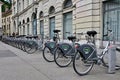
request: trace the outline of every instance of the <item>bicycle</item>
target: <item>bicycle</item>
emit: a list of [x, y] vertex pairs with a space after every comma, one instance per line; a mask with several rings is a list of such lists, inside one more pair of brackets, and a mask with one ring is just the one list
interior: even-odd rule
[[42, 50], [43, 46], [43, 42], [41, 38], [41, 40], [38, 39], [38, 36], [28, 36], [25, 38], [29, 38], [25, 41], [24, 45], [25, 51], [30, 54], [31, 54], [37, 51], [38, 50]]
[[50, 40], [45, 43], [45, 46], [43, 50], [43, 58], [48, 62], [54, 62], [54, 56], [53, 56], [55, 51], [57, 47], [57, 45], [60, 40], [59, 34], [60, 30], [53, 30], [54, 34], [53, 41], [50, 41]]
[[[80, 46], [79, 42], [78, 44], [79, 38], [77, 41], [76, 36], [71, 35], [72, 36], [68, 36], [68, 40], [72, 42], [71, 43], [65, 42], [63, 42], [58, 45], [56, 50], [54, 54], [54, 60], [56, 64], [60, 67], [66, 67], [70, 65], [73, 60], [73, 56], [74, 56], [76, 52], [77, 54], [77, 50], [78, 46]], [[82, 35], [82, 33], [76, 33], [74, 34]], [[70, 32], [66, 32], [69, 33], [70, 34]]]
[[[98, 56], [97, 51], [97, 50], [94, 43], [93, 42], [86, 44], [81, 45], [78, 50], [78, 53], [76, 53], [73, 59], [73, 68], [76, 73], [81, 76], [86, 75], [90, 72], [94, 65], [94, 64], [98, 65], [102, 65], [101, 64], [106, 67], [107, 67], [107, 65], [104, 58], [106, 58], [104, 56], [106, 55], [108, 51], [108, 47], [110, 46], [110, 42], [109, 40], [105, 48]], [[90, 38], [92, 37], [92, 39], [95, 39], [95, 35], [98, 33], [95, 31], [88, 31], [87, 33]], [[106, 36], [110, 37], [112, 33], [112, 30], [109, 30], [110, 34]], [[95, 40], [90, 40], [93, 41], [95, 42]]]
[[75, 48], [75, 41], [76, 37], [74, 36], [70, 36], [69, 35], [68, 40], [72, 41], [72, 43], [62, 43], [58, 45], [56, 50], [55, 51], [54, 56], [54, 60], [56, 64], [60, 67], [66, 67], [71, 64], [73, 57], [74, 53], [76, 53], [77, 52]]

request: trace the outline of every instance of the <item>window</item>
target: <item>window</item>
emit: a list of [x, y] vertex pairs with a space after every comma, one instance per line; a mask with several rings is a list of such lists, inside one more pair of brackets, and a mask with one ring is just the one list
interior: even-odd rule
[[40, 18], [42, 18], [44, 16], [42, 11], [41, 10], [39, 17]]
[[9, 25], [9, 31], [10, 29], [10, 23]]
[[21, 27], [21, 22], [19, 24]]
[[[114, 36], [115, 41], [120, 41], [120, 0], [109, 0], [111, 1], [104, 2], [103, 7], [104, 5], [103, 9], [104, 7], [103, 12], [104, 12], [103, 15], [104, 15], [103, 18], [103, 35], [104, 35], [108, 34], [108, 29], [112, 29], [113, 33], [112, 35]], [[108, 40], [108, 38], [104, 36], [103, 36], [103, 40]], [[110, 38], [111, 40], [113, 39], [111, 38]]]
[[19, 7], [18, 5], [19, 11], [20, 13], [21, 9], [21, 3], [19, 1]]
[[23, 1], [23, 10], [24, 8], [24, 0]]
[[27, 0], [27, 5], [29, 5], [29, 0]]
[[25, 20], [23, 20], [23, 24], [25, 24]]
[[52, 5], [49, 10], [49, 14], [51, 14], [55, 13], [55, 9]]
[[67, 8], [72, 6], [72, 1], [70, 0], [65, 0], [63, 6], [63, 8]]
[[29, 18], [27, 18], [27, 24], [29, 22]]
[[14, 9], [14, 15], [16, 13], [15, 10], [15, 6]]
[[6, 19], [4, 19], [4, 22], [6, 22]]
[[28, 31], [30, 30], [29, 27], [29, 18], [27, 18], [27, 34], [28, 36], [30, 32]]

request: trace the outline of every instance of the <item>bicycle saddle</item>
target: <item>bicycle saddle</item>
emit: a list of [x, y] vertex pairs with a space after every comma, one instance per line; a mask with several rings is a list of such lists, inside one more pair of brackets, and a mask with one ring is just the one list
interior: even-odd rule
[[97, 33], [97, 32], [93, 30], [94, 31], [87, 31], [88, 36], [90, 36], [94, 37]]
[[[17, 37], [16, 35], [16, 38], [20, 38], [19, 34]], [[10, 37], [12, 37], [11, 35]]]
[[68, 40], [71, 40], [72, 41], [76, 39], [76, 37], [74, 36], [68, 36]]
[[26, 38], [30, 38], [31, 40], [32, 36], [26, 36]]
[[60, 32], [60, 30], [53, 30], [54, 33], [56, 33]]
[[35, 36], [33, 36], [31, 37], [35, 39], [39, 37], [37, 35], [33, 35]]

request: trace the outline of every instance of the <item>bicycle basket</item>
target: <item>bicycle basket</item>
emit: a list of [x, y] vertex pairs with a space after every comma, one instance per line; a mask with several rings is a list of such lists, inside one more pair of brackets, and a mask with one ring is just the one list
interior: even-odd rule
[[61, 43], [63, 44], [59, 44], [59, 48], [61, 49], [64, 54], [72, 55], [73, 52], [74, 54], [74, 49], [72, 49], [72, 46], [70, 44], [66, 43]]
[[97, 57], [96, 50], [94, 46], [92, 45], [86, 44], [84, 44], [80, 46], [78, 50], [81, 54], [81, 55], [83, 58], [84, 59], [90, 59], [90, 60]]
[[46, 42], [45, 45], [47, 47], [51, 50], [53, 50], [55, 48], [56, 44], [55, 42]]

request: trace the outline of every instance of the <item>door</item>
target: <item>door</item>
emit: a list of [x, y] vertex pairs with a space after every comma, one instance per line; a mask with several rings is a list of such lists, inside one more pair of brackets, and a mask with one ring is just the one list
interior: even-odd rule
[[[71, 33], [72, 35], [73, 30], [72, 29], [72, 12], [68, 12], [70, 13], [65, 13], [63, 16], [63, 38], [66, 39], [67, 39], [67, 38]], [[69, 32], [70, 32], [70, 34], [66, 33]]]
[[40, 35], [42, 36], [42, 40], [44, 36], [44, 21], [42, 19], [40, 22]]
[[51, 40], [53, 38], [54, 34], [53, 30], [55, 29], [55, 17], [51, 17], [53, 18], [50, 18], [50, 22], [49, 33]]
[[20, 32], [19, 30], [20, 34], [21, 36], [22, 34], [21, 30], [22, 31], [21, 26], [20, 25]]
[[29, 29], [30, 31], [29, 27], [29, 24], [27, 24], [27, 35], [29, 35]]
[[23, 26], [23, 35], [25, 35], [25, 26]]
[[37, 19], [34, 19], [33, 22], [33, 35], [37, 35]]
[[[115, 41], [120, 41], [120, 7], [119, 9], [120, 5], [120, 1], [118, 0], [115, 0], [111, 1], [104, 3], [104, 15], [103, 19], [104, 19], [103, 31], [104, 35], [107, 34], [109, 29], [111, 29], [113, 32], [113, 34]], [[108, 39], [103, 36], [104, 41], [105, 40], [109, 40]], [[110, 38], [113, 39], [113, 37]]]
[[119, 10], [117, 15], [118, 17], [118, 31], [119, 29], [118, 34], [118, 41], [120, 41], [120, 10]]

